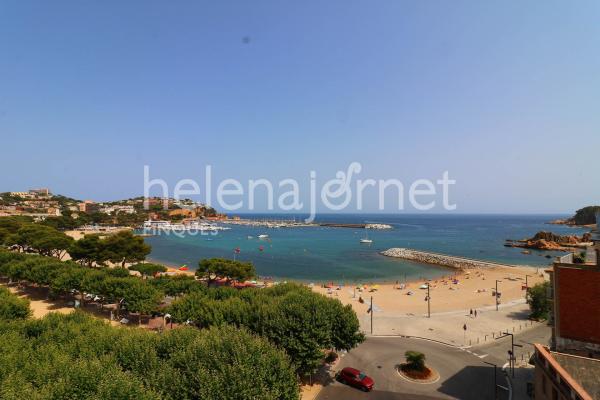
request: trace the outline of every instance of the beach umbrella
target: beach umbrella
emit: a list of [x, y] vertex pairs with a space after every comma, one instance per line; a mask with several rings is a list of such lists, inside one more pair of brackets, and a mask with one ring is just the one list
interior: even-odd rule
[[178, 269], [181, 271], [187, 271], [189, 268], [185, 265], [182, 266]]

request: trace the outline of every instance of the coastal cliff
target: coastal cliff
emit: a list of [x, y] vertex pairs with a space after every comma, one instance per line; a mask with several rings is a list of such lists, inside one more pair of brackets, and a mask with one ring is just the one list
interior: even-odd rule
[[600, 213], [600, 206], [587, 206], [576, 211], [572, 217], [565, 219], [560, 219], [548, 222], [551, 224], [556, 224], [578, 226], [588, 226], [592, 227], [597, 223], [596, 218], [596, 214]]

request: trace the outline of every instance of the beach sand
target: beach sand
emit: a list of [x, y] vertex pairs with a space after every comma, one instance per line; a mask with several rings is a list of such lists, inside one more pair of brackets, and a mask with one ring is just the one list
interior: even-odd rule
[[[444, 278], [430, 280], [431, 312], [435, 313], [475, 309], [494, 305], [495, 279], [501, 280], [498, 284], [498, 290], [501, 295], [500, 304], [525, 297], [525, 275], [529, 275], [527, 283], [530, 287], [547, 279], [544, 268], [518, 267], [495, 267], [493, 268], [450, 271]], [[339, 299], [343, 304], [350, 304], [359, 315], [367, 312], [372, 295], [375, 312], [400, 315], [421, 315], [427, 312], [427, 289], [419, 289], [428, 280], [417, 280], [406, 283], [404, 289], [398, 289], [404, 282], [382, 284], [363, 282], [360, 289], [351, 284], [347, 284], [339, 289], [336, 281], [331, 289], [315, 285], [313, 290], [326, 296]], [[358, 302], [361, 296], [365, 303]], [[453, 283], [455, 278], [458, 283]]]

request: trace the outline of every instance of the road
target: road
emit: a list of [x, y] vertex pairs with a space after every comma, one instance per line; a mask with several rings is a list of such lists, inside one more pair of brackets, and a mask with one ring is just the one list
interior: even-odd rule
[[[551, 328], [546, 325], [539, 325], [531, 329], [525, 331], [514, 336], [514, 343], [524, 347], [515, 347], [515, 355], [519, 363], [523, 354], [523, 361], [528, 361], [528, 355], [533, 354], [534, 350], [533, 343], [548, 344], [551, 337]], [[493, 362], [502, 365], [509, 360], [507, 351], [511, 348], [511, 336], [496, 340], [487, 344], [471, 348], [474, 353], [480, 356], [485, 355], [484, 359], [489, 362]]]
[[[493, 399], [493, 369], [476, 356], [458, 348], [420, 339], [393, 337], [372, 337], [342, 358], [340, 368], [352, 366], [362, 370], [375, 380], [375, 389], [368, 394], [334, 381], [325, 386], [317, 398], [318, 400], [339, 399], [349, 400], [358, 399], [394, 399], [417, 400], [446, 399], [477, 400]], [[404, 354], [408, 349], [423, 352], [426, 356], [426, 364], [436, 370], [440, 375], [440, 380], [430, 384], [420, 384], [407, 381], [396, 372], [395, 366], [405, 361]], [[498, 380], [503, 379], [499, 373]]]
[[[321, 400], [388, 399], [423, 400], [443, 399], [480, 400], [493, 399], [493, 368], [484, 362], [488, 362], [499, 365], [497, 380], [499, 385], [506, 386], [506, 380], [500, 369], [507, 360], [507, 351], [510, 347], [510, 337], [501, 339], [488, 344], [463, 350], [435, 342], [419, 339], [395, 337], [369, 337], [365, 342], [342, 358], [338, 370], [349, 365], [362, 370], [375, 380], [375, 389], [369, 393], [365, 393], [332, 380], [322, 390], [317, 399]], [[395, 366], [404, 361], [404, 352], [408, 350], [422, 351], [426, 356], [426, 363], [440, 373], [440, 381], [430, 384], [417, 384], [405, 380], [396, 373]], [[515, 335], [515, 343], [523, 345], [523, 348], [517, 348], [515, 353], [520, 361], [520, 354], [533, 353], [533, 343], [548, 343], [551, 329], [544, 324]], [[507, 393], [499, 389], [499, 399], [507, 399]], [[523, 392], [524, 383], [517, 388]]]

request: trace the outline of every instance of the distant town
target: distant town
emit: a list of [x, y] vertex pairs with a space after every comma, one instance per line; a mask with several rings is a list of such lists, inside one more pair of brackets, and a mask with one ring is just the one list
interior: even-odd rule
[[97, 224], [127, 226], [133, 227], [140, 226], [145, 220], [165, 220], [177, 222], [189, 219], [201, 219], [218, 220], [227, 219], [226, 215], [217, 213], [213, 208], [189, 199], [176, 200], [171, 198], [165, 199], [156, 197], [148, 198], [140, 197], [108, 202], [96, 202], [89, 200], [79, 200], [60, 195], [54, 195], [49, 188], [42, 188], [25, 191], [0, 193], [0, 216], [24, 216], [33, 218], [37, 222], [48, 219], [55, 222], [56, 228], [65, 229], [72, 229], [87, 225]]

